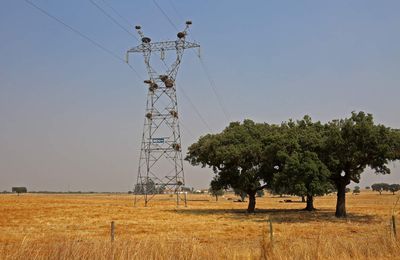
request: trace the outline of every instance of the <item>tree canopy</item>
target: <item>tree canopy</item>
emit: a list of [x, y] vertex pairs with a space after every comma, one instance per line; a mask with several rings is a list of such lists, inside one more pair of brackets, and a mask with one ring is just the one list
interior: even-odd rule
[[373, 191], [378, 191], [381, 195], [382, 191], [389, 191], [390, 185], [387, 183], [376, 183], [371, 186]]
[[392, 184], [389, 186], [389, 190], [393, 193], [394, 196], [395, 192], [396, 192], [400, 190], [400, 184]]
[[14, 192], [18, 194], [19, 195], [21, 193], [27, 193], [27, 188], [25, 187], [12, 187], [12, 191], [14, 194]]
[[211, 196], [215, 196], [216, 200], [217, 201], [218, 201], [218, 197], [223, 195], [224, 193], [224, 189], [220, 186], [218, 182], [214, 180], [212, 180], [210, 184], [209, 192]]
[[[330, 173], [324, 163], [319, 159], [318, 154], [323, 144], [322, 125], [318, 122], [314, 124], [309, 116], [305, 116], [303, 119], [296, 122], [290, 121], [285, 124], [286, 130], [290, 132], [291, 139], [294, 144], [292, 149], [285, 151], [286, 157], [283, 163], [281, 161], [281, 169], [274, 174], [272, 186], [277, 187], [281, 190], [285, 190], [286, 193], [294, 195], [303, 196], [307, 198], [307, 203], [306, 210], [314, 210], [313, 197], [319, 195], [323, 195], [329, 192], [332, 188], [329, 179]], [[284, 152], [281, 149], [280, 153]]]
[[207, 166], [212, 168], [216, 175], [213, 181], [215, 185], [221, 188], [230, 188], [239, 189], [247, 193], [249, 198], [248, 212], [254, 212], [255, 206], [255, 196], [257, 191], [265, 187], [262, 183], [264, 175], [261, 168], [261, 164], [263, 152], [263, 147], [262, 138], [268, 133], [265, 128], [265, 124], [256, 124], [250, 120], [245, 120], [242, 124], [235, 122], [230, 124], [222, 133], [216, 134], [209, 134], [200, 138], [198, 142], [191, 145], [188, 149], [188, 154], [186, 158], [192, 165], [201, 165], [203, 168]]
[[358, 183], [363, 172], [368, 167], [374, 170], [378, 174], [387, 174], [391, 172], [387, 165], [389, 161], [400, 159], [400, 131], [374, 123], [372, 115], [361, 112], [357, 113], [353, 112], [349, 118], [331, 121], [325, 124], [318, 122], [313, 122], [309, 116], [305, 116], [302, 120], [296, 121], [290, 120], [279, 125], [257, 123], [245, 119], [243, 123], [233, 122], [220, 133], [216, 134], [210, 134], [200, 137], [198, 141], [189, 147], [186, 159], [193, 165], [212, 168], [215, 174], [212, 185], [217, 189], [231, 188], [245, 192], [249, 197], [248, 212], [254, 212], [257, 192], [267, 187], [274, 192], [280, 194], [284, 193], [307, 197], [307, 210], [314, 210], [313, 201], [314, 196], [323, 195], [335, 189], [337, 193], [336, 217], [346, 217], [345, 199], [346, 187], [352, 181]]
[[371, 114], [366, 114], [362, 112], [357, 113], [353, 112], [350, 118], [338, 120], [334, 120], [326, 124], [324, 133], [325, 137], [325, 144], [320, 156], [322, 160], [328, 168], [331, 174], [330, 178], [337, 188], [337, 202], [335, 215], [338, 217], [346, 217], [345, 198], [345, 187], [352, 181], [359, 184], [361, 174], [363, 173], [366, 167], [370, 167], [378, 174], [389, 174], [390, 170], [387, 166], [388, 162], [400, 158], [399, 147], [399, 132], [388, 127], [374, 124], [373, 117]]

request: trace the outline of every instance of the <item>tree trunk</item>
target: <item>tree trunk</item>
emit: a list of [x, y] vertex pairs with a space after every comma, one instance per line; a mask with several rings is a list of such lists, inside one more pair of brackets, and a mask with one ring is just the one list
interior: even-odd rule
[[256, 196], [255, 198], [256, 193], [254, 192], [248, 194], [249, 196], [249, 202], [247, 212], [250, 213], [254, 213], [255, 209], [256, 201]]
[[218, 201], [218, 195], [215, 195], [216, 201]]
[[307, 202], [305, 210], [310, 211], [316, 210], [315, 209], [313, 205], [313, 196], [311, 195], [307, 195], [307, 199], [306, 203]]
[[301, 196], [302, 202], [306, 202], [305, 197], [306, 196]]
[[383, 191], [379, 191], [380, 196], [382, 192]]
[[336, 183], [337, 191], [337, 198], [336, 211], [335, 216], [339, 218], [343, 218], [346, 217], [346, 206], [345, 202], [346, 190], [346, 186], [345, 182], [338, 182]]

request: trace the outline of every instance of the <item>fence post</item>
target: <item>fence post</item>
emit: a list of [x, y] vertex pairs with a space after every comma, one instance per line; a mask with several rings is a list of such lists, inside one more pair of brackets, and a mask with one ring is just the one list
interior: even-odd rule
[[111, 242], [114, 242], [115, 232], [115, 224], [113, 220], [111, 223], [111, 234], [110, 232], [111, 238]]
[[187, 192], [184, 192], [184, 199], [185, 207], [187, 207]]
[[273, 247], [273, 227], [271, 219], [268, 219], [269, 223], [270, 238], [271, 247]]

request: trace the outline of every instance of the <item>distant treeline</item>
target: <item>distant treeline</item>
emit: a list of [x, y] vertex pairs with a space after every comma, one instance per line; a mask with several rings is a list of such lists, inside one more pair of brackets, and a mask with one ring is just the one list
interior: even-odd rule
[[[101, 192], [87, 191], [30, 191], [26, 193], [44, 194], [123, 194], [132, 193], [130, 192], [105, 192], [99, 191]], [[12, 193], [12, 192], [4, 190], [2, 193], [5, 194]]]

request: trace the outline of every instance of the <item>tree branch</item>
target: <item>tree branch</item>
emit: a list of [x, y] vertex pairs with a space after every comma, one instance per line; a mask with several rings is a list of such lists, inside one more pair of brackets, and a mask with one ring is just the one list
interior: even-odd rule
[[256, 190], [258, 191], [259, 190], [264, 190], [262, 189], [267, 188], [267, 184], [263, 185], [257, 188]]

